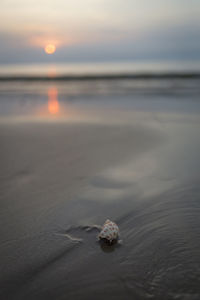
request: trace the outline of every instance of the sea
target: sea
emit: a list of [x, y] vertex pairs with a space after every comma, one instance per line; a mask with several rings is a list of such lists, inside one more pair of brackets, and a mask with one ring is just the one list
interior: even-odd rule
[[[56, 64], [4, 65], [0, 66], [0, 247], [0, 299], [6, 300], [41, 299], [72, 300], [115, 299], [200, 300], [200, 185], [200, 61], [179, 61], [155, 62], [144, 61], [142, 62], [70, 63]], [[119, 236], [117, 242], [110, 244], [99, 241], [98, 236], [101, 227], [107, 219], [116, 222], [119, 228]]]

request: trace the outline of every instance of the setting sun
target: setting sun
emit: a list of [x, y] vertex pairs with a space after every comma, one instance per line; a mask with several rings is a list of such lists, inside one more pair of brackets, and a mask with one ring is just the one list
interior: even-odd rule
[[46, 48], [44, 49], [47, 54], [53, 54], [56, 50], [56, 48], [54, 44], [48, 44], [44, 47]]

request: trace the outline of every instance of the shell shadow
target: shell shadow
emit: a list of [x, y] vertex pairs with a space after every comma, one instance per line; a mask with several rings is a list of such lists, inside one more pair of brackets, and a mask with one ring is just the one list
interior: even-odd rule
[[111, 243], [106, 239], [101, 239], [97, 242], [99, 242], [100, 247], [102, 251], [106, 253], [110, 253], [114, 251], [121, 246], [121, 241], [118, 241], [118, 239], [112, 241], [112, 243]]

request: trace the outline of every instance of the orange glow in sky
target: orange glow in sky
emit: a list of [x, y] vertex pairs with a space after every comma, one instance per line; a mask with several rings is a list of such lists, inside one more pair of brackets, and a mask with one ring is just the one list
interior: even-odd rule
[[48, 94], [48, 110], [50, 114], [54, 115], [59, 113], [60, 108], [57, 96], [58, 94], [57, 88], [55, 87], [51, 87], [50, 89], [49, 87]]
[[53, 54], [56, 50], [56, 48], [54, 44], [47, 44], [44, 49], [47, 54]]

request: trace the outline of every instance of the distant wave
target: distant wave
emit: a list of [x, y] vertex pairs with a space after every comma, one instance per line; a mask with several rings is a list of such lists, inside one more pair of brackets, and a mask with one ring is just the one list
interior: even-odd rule
[[41, 76], [35, 75], [0, 75], [0, 81], [72, 81], [103, 80], [120, 80], [135, 79], [133, 80], [142, 79], [146, 80], [157, 79], [200, 79], [200, 72], [192, 72], [188, 73], [178, 72], [173, 72], [171, 73], [140, 73], [138, 74], [132, 73], [104, 74], [85, 74], [77, 75], [79, 74], [73, 75], [69, 74], [65, 75], [58, 75], [54, 76], [40, 75]]

